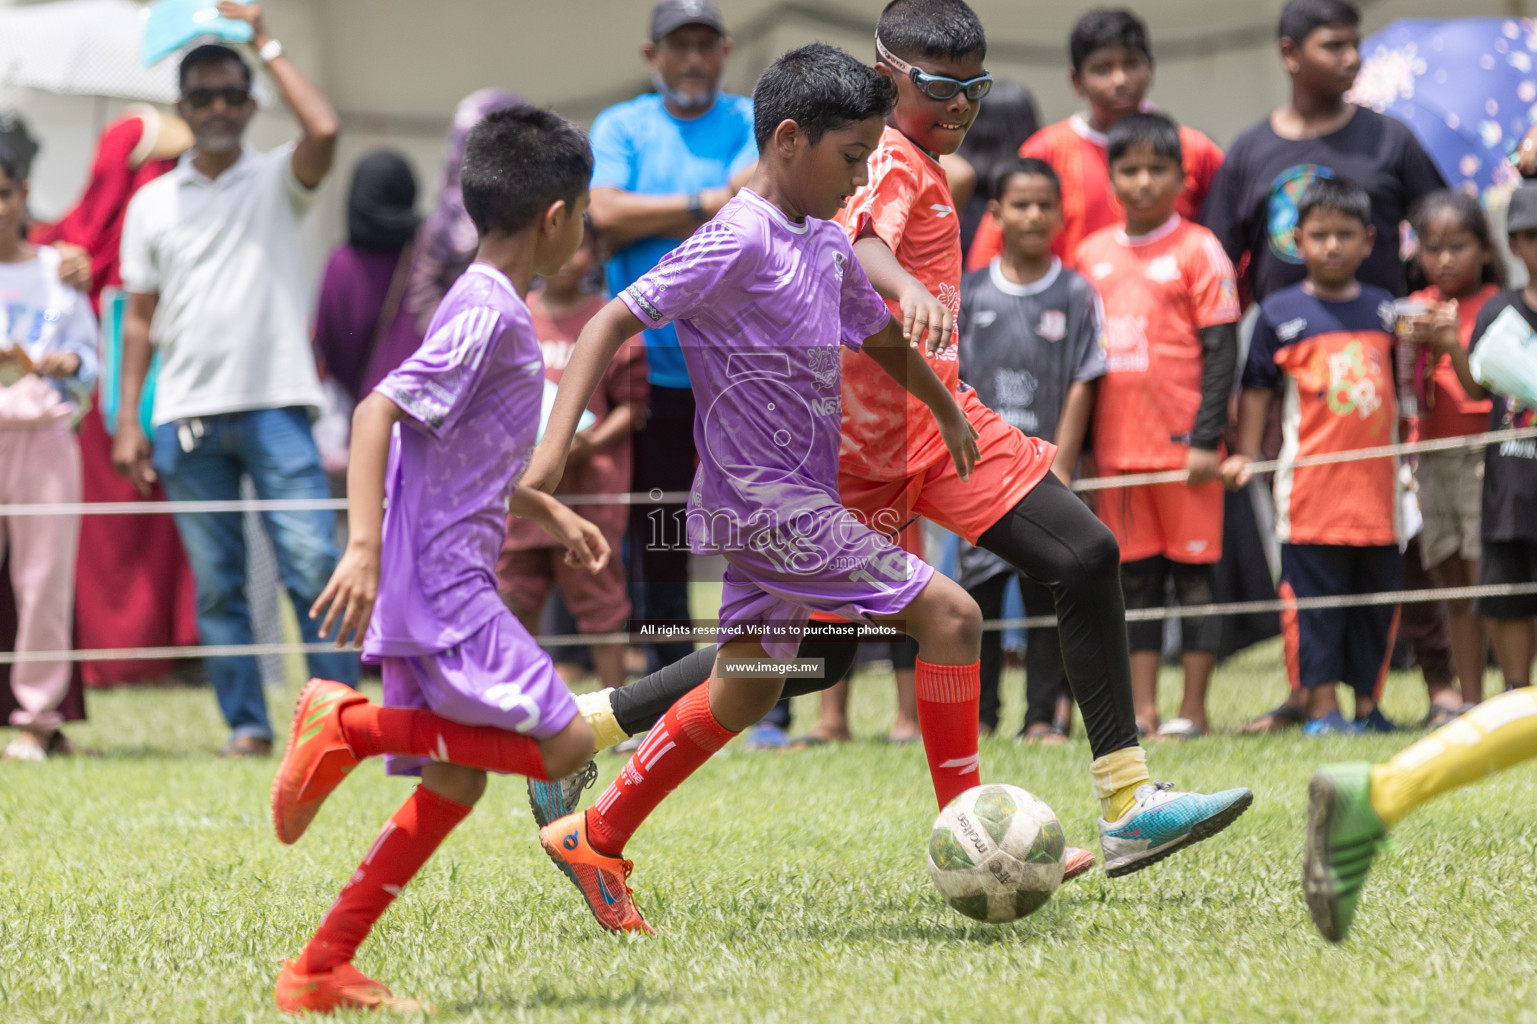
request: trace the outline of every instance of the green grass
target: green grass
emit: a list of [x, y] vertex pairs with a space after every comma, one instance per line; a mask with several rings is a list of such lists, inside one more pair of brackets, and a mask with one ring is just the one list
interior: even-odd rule
[[[1537, 775], [1521, 768], [1444, 798], [1406, 821], [1371, 879], [1349, 943], [1330, 948], [1310, 927], [1298, 886], [1305, 780], [1319, 762], [1388, 756], [1408, 739], [1216, 738], [1151, 750], [1155, 775], [1191, 787], [1252, 786], [1256, 805], [1227, 833], [1131, 878], [1111, 882], [1098, 873], [1070, 884], [1033, 917], [1006, 927], [974, 924], [947, 909], [929, 884], [922, 854], [934, 808], [921, 750], [878, 743], [891, 714], [891, 688], [872, 672], [855, 683], [856, 745], [787, 755], [746, 753], [735, 743], [663, 806], [631, 844], [639, 902], [660, 933], [655, 939], [606, 935], [538, 849], [521, 779], [495, 779], [477, 812], [449, 840], [365, 943], [357, 963], [398, 991], [436, 1005], [435, 1021], [1273, 1021], [1537, 1020], [1537, 982], [1526, 964], [1537, 938], [1531, 888]], [[347, 781], [296, 848], [273, 838], [266, 808], [273, 764], [216, 760], [222, 731], [207, 691], [122, 691], [92, 695], [92, 721], [71, 734], [105, 755], [39, 765], [0, 764], [0, 1022], [276, 1021], [269, 993], [281, 957], [295, 953], [409, 785], [368, 764]], [[1070, 842], [1089, 845], [1096, 835], [1084, 740], [1058, 748], [1022, 748], [1003, 738], [983, 741], [984, 777], [1026, 786], [1058, 810]], [[1218, 672], [1212, 700], [1216, 727], [1228, 728], [1281, 696], [1278, 647], [1258, 648]], [[1418, 676], [1394, 675], [1385, 708], [1401, 721], [1424, 713]], [[1010, 674], [1005, 722], [1018, 724], [1020, 674]], [[274, 718], [285, 721], [292, 690], [273, 699]], [[796, 707], [799, 726], [811, 723], [814, 697]], [[605, 782], [622, 761], [600, 757]]]

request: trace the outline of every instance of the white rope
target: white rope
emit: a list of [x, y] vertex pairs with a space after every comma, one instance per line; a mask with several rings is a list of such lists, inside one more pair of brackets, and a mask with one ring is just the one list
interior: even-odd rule
[[[1487, 585], [1291, 599], [1276, 599], [1126, 611], [1127, 622], [1282, 611], [1289, 608], [1305, 611], [1537, 594], [1537, 583]], [[334, 642], [155, 647], [27, 652], [0, 652], [0, 665], [35, 663], [123, 661], [328, 653], [339, 651]], [[673, 635], [647, 636], [623, 632], [549, 635], [534, 638], [541, 646], [558, 648], [596, 644], [643, 645], [653, 643], [716, 639], [714, 626], [691, 626]], [[984, 621], [984, 631], [1056, 625], [1056, 616], [1033, 616], [1024, 618]]]
[[[185, 513], [344, 511], [348, 505], [346, 498], [208, 501], [147, 501], [68, 503], [0, 504], [0, 517], [70, 515], [131, 515]], [[1537, 426], [1299, 457], [1290, 463], [1295, 468], [1393, 457], [1428, 452], [1474, 449], [1513, 440], [1537, 439]], [[690, 493], [654, 491], [616, 494], [557, 495], [558, 499], [569, 506], [686, 504]], [[1186, 481], [1187, 473], [1184, 469], [1077, 480], [1070, 486], [1080, 492]], [[1282, 464], [1277, 460], [1253, 463], [1252, 470], [1257, 475], [1275, 471]]]

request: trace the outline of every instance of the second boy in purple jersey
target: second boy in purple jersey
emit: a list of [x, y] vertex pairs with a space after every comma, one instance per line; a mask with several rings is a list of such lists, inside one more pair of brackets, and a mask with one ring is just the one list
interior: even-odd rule
[[[611, 930], [650, 930], [628, 893], [629, 862], [619, 857], [629, 837], [664, 797], [739, 731], [759, 720], [781, 694], [785, 675], [767, 656], [793, 654], [813, 609], [900, 628], [920, 644], [918, 671], [959, 696], [976, 689], [981, 621], [977, 606], [961, 588], [862, 523], [843, 507], [837, 490], [842, 347], [861, 349], [929, 408], [962, 480], [976, 460], [975, 434], [956, 402], [873, 290], [841, 229], [827, 221], [867, 179], [866, 165], [895, 97], [889, 81], [837, 48], [816, 44], [790, 51], [766, 70], [753, 93], [760, 164], [748, 186], [711, 221], [594, 318], [584, 330], [565, 374], [546, 433], [524, 481], [532, 487], [554, 486], [581, 411], [607, 362], [623, 340], [644, 328], [675, 321], [697, 400], [695, 431], [701, 462], [688, 505], [692, 550], [720, 552], [726, 560], [717, 663], [711, 679], [674, 704], [594, 808], [552, 822], [540, 832], [545, 850], [580, 889], [599, 922]], [[940, 805], [979, 782], [974, 705], [957, 698], [951, 703], [934, 702], [922, 725]]]
[[366, 632], [365, 657], [383, 664], [385, 707], [339, 683], [312, 679], [300, 696], [283, 761], [273, 786], [273, 819], [280, 841], [292, 844], [305, 832], [323, 802], [363, 757], [389, 755], [393, 772], [419, 772], [423, 781], [385, 826], [299, 956], [284, 964], [275, 990], [277, 1006], [287, 1013], [400, 1005], [383, 985], [359, 973], [351, 959], [368, 931], [485, 790], [487, 771], [543, 778], [573, 771], [591, 750], [592, 736], [549, 659], [501, 602], [494, 573], [508, 510], [538, 522], [568, 550], [571, 562], [599, 572], [610, 554], [600, 531], [546, 494], [515, 485], [536, 433], [545, 370], [524, 296], [535, 273], [550, 274], [564, 264], [580, 243], [593, 156], [581, 131], [548, 111], [519, 108], [489, 114], [468, 136], [462, 170], [463, 200], [480, 238], [476, 261], [445, 296], [421, 347], [359, 404], [354, 417], [348, 480], [351, 519], [348, 549], [314, 607], [324, 637], [338, 621], [337, 645]]

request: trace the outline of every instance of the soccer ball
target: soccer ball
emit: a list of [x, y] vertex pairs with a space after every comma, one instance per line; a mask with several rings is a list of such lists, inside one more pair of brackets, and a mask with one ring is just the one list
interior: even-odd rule
[[1023, 917], [1040, 908], [1063, 881], [1064, 834], [1052, 808], [1024, 789], [1004, 784], [989, 784], [971, 788], [952, 800], [935, 820], [928, 847], [928, 865], [935, 886], [953, 909], [980, 922], [1003, 923]]

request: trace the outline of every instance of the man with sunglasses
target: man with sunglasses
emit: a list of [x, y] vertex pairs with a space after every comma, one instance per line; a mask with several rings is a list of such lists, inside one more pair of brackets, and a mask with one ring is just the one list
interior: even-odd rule
[[[112, 461], [143, 492], [158, 476], [172, 501], [237, 500], [241, 475], [250, 476], [261, 499], [326, 499], [330, 494], [309, 424], [322, 396], [309, 340], [308, 292], [302, 273], [300, 223], [332, 163], [339, 123], [327, 99], [284, 55], [282, 45], [267, 32], [259, 6], [223, 2], [218, 13], [251, 25], [253, 47], [303, 131], [298, 141], [264, 153], [242, 147], [242, 136], [255, 110], [250, 67], [235, 50], [219, 45], [197, 46], [180, 61], [178, 111], [192, 130], [195, 143], [175, 169], [141, 189], [129, 203], [121, 243], [121, 272], [128, 301], [122, 329], [121, 392]], [[199, 637], [207, 645], [250, 644], [253, 634], [245, 588], [245, 543], [240, 513], [177, 514], [177, 525], [197, 583]], [[308, 613], [338, 560], [331, 511], [266, 513], [263, 517], [307, 643], [320, 639]], [[270, 753], [272, 733], [255, 658], [211, 658], [207, 667], [232, 736], [224, 752], [237, 757]], [[355, 684], [359, 668], [355, 653], [310, 654], [309, 674]], [[159, 361], [152, 414], [153, 438], [146, 437], [137, 417], [153, 350]]]
[[[751, 99], [721, 92], [721, 80], [731, 47], [720, 13], [710, 0], [661, 0], [651, 12], [649, 41], [641, 48], [656, 90], [603, 111], [594, 122], [590, 138], [595, 156], [590, 215], [593, 228], [613, 254], [606, 267], [609, 294], [617, 295], [649, 271], [728, 202], [756, 163]], [[680, 492], [691, 486], [696, 458], [693, 436], [694, 398], [676, 333], [671, 325], [644, 333], [650, 387], [649, 417], [635, 436], [633, 490]], [[688, 620], [687, 544], [682, 505], [634, 507], [630, 521], [632, 590], [638, 619], [661, 622]], [[682, 642], [649, 647], [653, 670], [690, 653], [693, 644]]]

